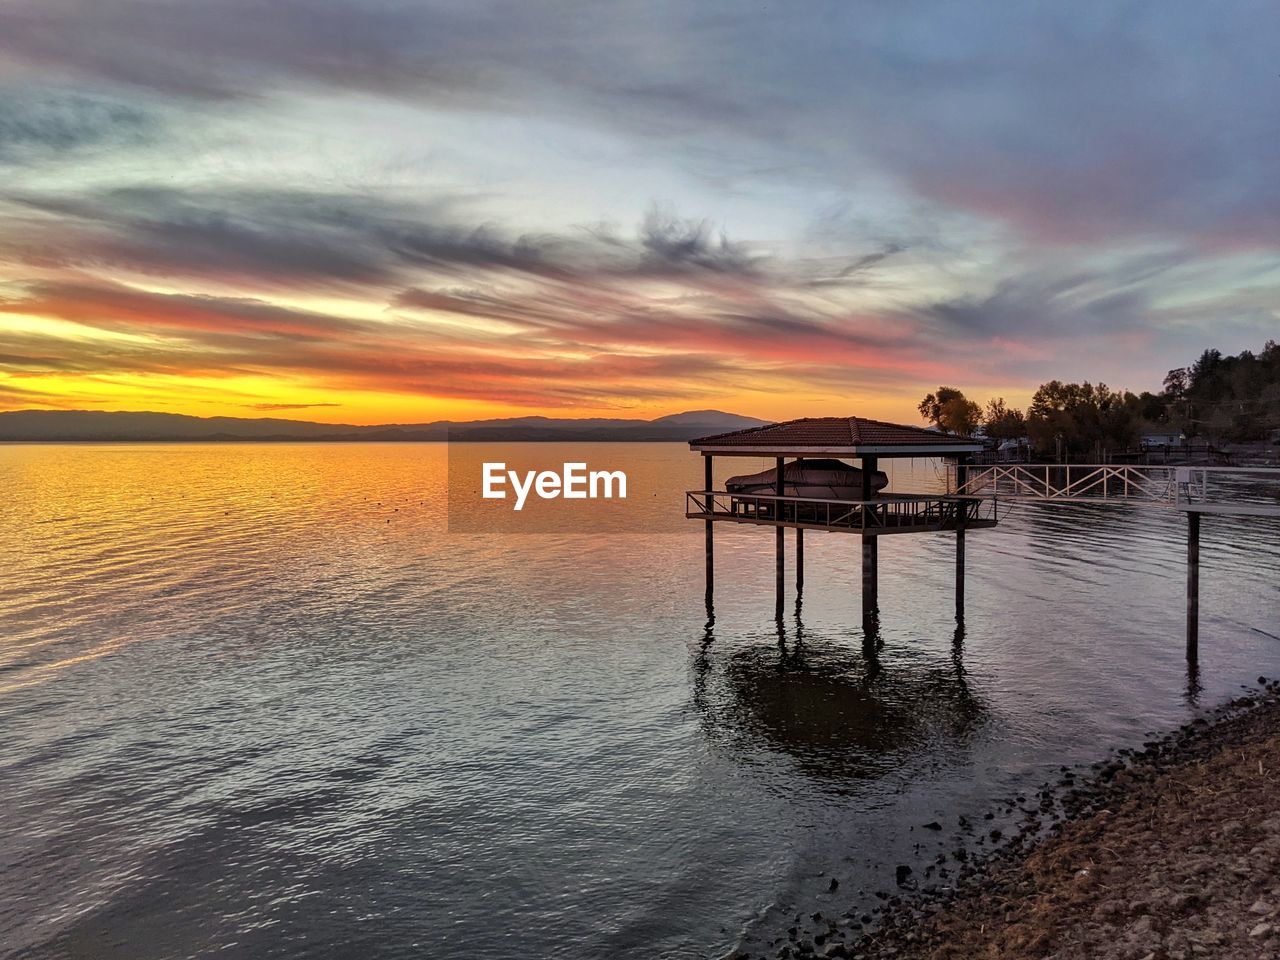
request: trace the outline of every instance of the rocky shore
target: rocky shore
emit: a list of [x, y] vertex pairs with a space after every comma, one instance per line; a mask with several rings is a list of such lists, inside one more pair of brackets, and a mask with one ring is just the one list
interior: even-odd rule
[[[901, 864], [892, 880], [893, 893], [877, 891], [880, 907], [833, 917], [805, 917], [765, 953], [737, 955], [780, 958], [834, 957], [957, 960], [961, 958], [1155, 960], [1280, 958], [1280, 684], [1260, 677], [1258, 689], [1138, 751], [1125, 751], [1083, 774], [1063, 768], [1059, 779], [1035, 795], [1013, 798], [1001, 813], [1014, 813], [1022, 822], [1009, 836], [960, 819], [956, 832], [969, 841], [942, 853], [923, 871]], [[923, 825], [928, 830], [945, 829], [937, 822]]]

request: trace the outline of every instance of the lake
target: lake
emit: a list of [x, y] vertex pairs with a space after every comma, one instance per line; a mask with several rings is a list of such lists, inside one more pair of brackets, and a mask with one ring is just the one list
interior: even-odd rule
[[[618, 528], [590, 533], [448, 532], [446, 446], [423, 444], [11, 445], [0, 450], [0, 792], [0, 956], [19, 958], [712, 958], [783, 932], [796, 915], [859, 909], [892, 885], [895, 865], [922, 863], [925, 822], [980, 816], [996, 802], [1177, 725], [1279, 669], [1280, 523], [1207, 518], [1203, 525], [1201, 665], [1190, 677], [1183, 656], [1185, 518], [1171, 509], [1014, 504], [999, 528], [968, 536], [966, 622], [953, 618], [953, 535], [886, 536], [880, 548], [881, 647], [863, 648], [858, 538], [833, 533], [807, 536], [804, 603], [774, 623], [772, 532], [717, 524], [717, 590], [711, 619], [704, 604], [702, 525], [683, 519], [683, 490], [702, 487], [701, 462], [681, 444], [591, 445], [591, 458], [648, 478]], [[895, 463], [890, 490], [938, 489], [940, 465], [927, 460]], [[536, 452], [552, 465], [581, 453], [545, 444]], [[771, 464], [744, 458], [719, 472], [748, 473]]]

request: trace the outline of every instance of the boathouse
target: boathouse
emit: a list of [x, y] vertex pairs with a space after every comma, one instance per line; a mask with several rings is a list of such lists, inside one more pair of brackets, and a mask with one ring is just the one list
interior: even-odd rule
[[[996, 526], [995, 500], [978, 496], [889, 490], [877, 464], [884, 458], [941, 457], [953, 461], [962, 481], [967, 458], [983, 449], [981, 441], [916, 427], [894, 424], [858, 417], [822, 417], [798, 419], [696, 439], [689, 446], [704, 457], [704, 489], [686, 493], [686, 517], [705, 521], [706, 589], [710, 597], [714, 582], [714, 523], [729, 522], [775, 527], [776, 561], [776, 612], [781, 616], [785, 594], [784, 574], [785, 528], [795, 528], [797, 590], [803, 587], [803, 535], [808, 529], [862, 536], [862, 601], [864, 621], [876, 616], [879, 535], [956, 531], [957, 614], [963, 611], [964, 539], [966, 530]], [[732, 478], [724, 490], [713, 490], [713, 459], [719, 457], [773, 458], [773, 469]]]

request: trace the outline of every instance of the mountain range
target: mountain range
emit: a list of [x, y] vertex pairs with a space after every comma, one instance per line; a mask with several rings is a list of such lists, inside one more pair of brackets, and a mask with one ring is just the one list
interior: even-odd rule
[[599, 418], [561, 419], [537, 416], [469, 421], [438, 421], [414, 424], [354, 425], [271, 418], [202, 417], [166, 413], [40, 410], [0, 411], [0, 441], [38, 442], [111, 441], [494, 441], [685, 441], [702, 436], [762, 425], [768, 421], [712, 410], [688, 411], [651, 420]]

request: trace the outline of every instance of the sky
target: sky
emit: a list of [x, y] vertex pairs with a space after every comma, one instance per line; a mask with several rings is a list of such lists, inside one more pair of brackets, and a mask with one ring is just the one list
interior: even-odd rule
[[1257, 350], [1280, 331], [1280, 17], [1270, 2], [822, 2], [446, 0], [0, 0], [0, 407], [158, 411], [370, 423], [523, 415], [648, 417], [710, 407], [767, 418], [854, 414], [915, 423], [918, 399], [941, 384], [1023, 405], [1042, 381], [1083, 379], [1143, 391], [1208, 348]]

